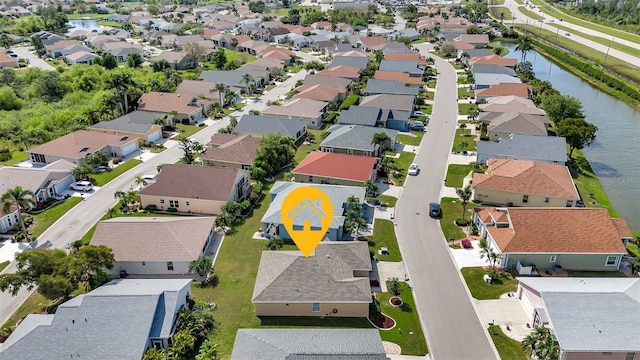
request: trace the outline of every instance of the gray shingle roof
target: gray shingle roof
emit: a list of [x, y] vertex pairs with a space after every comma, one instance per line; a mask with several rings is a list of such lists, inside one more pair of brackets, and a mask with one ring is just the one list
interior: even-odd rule
[[367, 151], [375, 151], [375, 146], [371, 142], [375, 133], [384, 132], [391, 138], [393, 144], [398, 133], [397, 130], [356, 125], [335, 125], [328, 129], [330, 133], [319, 146], [322, 147], [328, 147], [349, 149]]
[[515, 70], [512, 68], [498, 65], [482, 64], [475, 64], [471, 66], [471, 70], [474, 75], [482, 73], [489, 74], [502, 74], [514, 77], [516, 76]]
[[341, 124], [353, 125], [376, 126], [377, 123], [385, 123], [388, 116], [388, 110], [383, 111], [382, 109], [374, 107], [362, 107], [354, 105], [345, 110], [340, 113], [339, 122]]
[[352, 241], [354, 242], [322, 242], [317, 246], [313, 255], [306, 257], [297, 251], [263, 251], [254, 288], [252, 299], [253, 303], [296, 302], [340, 302], [367, 303], [371, 302], [371, 290], [368, 277], [354, 277], [354, 271], [372, 271], [367, 242]]
[[499, 142], [479, 141], [477, 145], [477, 150], [478, 156], [486, 155], [490, 158], [504, 158], [555, 161], [561, 163], [565, 163], [567, 159], [566, 152], [566, 139], [563, 137], [543, 136], [519, 134], [512, 134], [509, 138], [501, 138]]
[[153, 121], [158, 118], [164, 118], [167, 114], [145, 111], [133, 111], [133, 112], [109, 121], [104, 121], [93, 125], [88, 128], [93, 129], [101, 129], [136, 133], [139, 134], [145, 134], [150, 130], [153, 125]]
[[[461, 50], [460, 49], [459, 54], [461, 54], [465, 52], [469, 55], [470, 58], [482, 56], [492, 55], [493, 53], [490, 51], [486, 49], [469, 49], [467, 50]], [[453, 33], [454, 37], [458, 34]], [[447, 40], [451, 40], [453, 39], [449, 39]]]
[[424, 73], [425, 67], [420, 65], [415, 61], [401, 61], [381, 60], [379, 70], [392, 71], [398, 71], [408, 73], [415, 76], [420, 76]]
[[519, 78], [503, 74], [497, 74], [479, 73], [474, 75], [475, 82], [475, 86], [483, 86], [487, 87], [493, 85], [501, 83], [521, 83], [521, 80]]
[[296, 360], [309, 359], [318, 360], [322, 359], [333, 360], [388, 360], [379, 333], [376, 329], [291, 329], [282, 328], [278, 329], [238, 329], [231, 358], [233, 360], [252, 360], [256, 359], [273, 360]]
[[384, 94], [405, 95], [409, 95], [416, 96], [419, 91], [419, 87], [415, 86], [407, 86], [399, 81], [391, 80], [369, 79], [366, 84], [365, 93], [368, 94]]
[[[201, 73], [199, 78], [200, 80], [209, 81], [217, 83], [223, 83], [229, 86], [234, 86], [243, 88], [247, 85], [242, 80], [243, 75], [247, 72], [237, 71], [208, 70], [206, 70]], [[259, 78], [252, 74], [251, 74], [256, 81]]]
[[239, 133], [260, 135], [264, 135], [270, 133], [278, 133], [282, 136], [290, 136], [297, 140], [296, 134], [304, 129], [307, 124], [306, 121], [290, 119], [278, 117], [253, 115], [243, 115], [236, 126], [235, 130]]
[[[273, 200], [261, 220], [262, 223], [275, 224], [282, 224], [282, 219], [280, 213], [284, 199], [288, 193], [297, 188], [303, 186], [311, 186], [321, 190], [330, 198], [333, 208], [333, 218], [329, 229], [336, 229], [344, 224], [344, 205], [350, 196], [355, 196], [363, 203], [365, 195], [365, 189], [361, 187], [351, 186], [326, 185], [297, 183], [277, 181], [273, 186], [270, 192]], [[311, 227], [322, 227], [316, 216], [306, 216], [306, 212], [312, 210], [304, 209], [299, 218], [311, 219]], [[294, 225], [301, 226], [305, 224], [294, 222]]]
[[304, 85], [316, 85], [318, 84], [332, 86], [340, 88], [347, 88], [352, 82], [352, 80], [346, 78], [342, 78], [333, 76], [309, 75], [307, 75], [304, 80]]
[[0, 359], [20, 359], [41, 360], [78, 358], [83, 359], [110, 360], [141, 359], [151, 336], [168, 337], [173, 329], [173, 321], [178, 305], [177, 294], [185, 287], [189, 287], [190, 279], [117, 279], [87, 294], [80, 295], [59, 306], [55, 315], [46, 315], [52, 319], [50, 323], [41, 316], [31, 321], [31, 331], [18, 331], [2, 347], [0, 353]]
[[401, 110], [411, 112], [413, 108], [415, 97], [411, 95], [378, 94], [364, 97], [360, 102], [359, 106], [364, 107], [378, 107], [384, 109], [397, 110]]
[[547, 127], [550, 123], [550, 120], [544, 116], [519, 113], [500, 113], [500, 115], [494, 118], [489, 124], [487, 129], [493, 132], [516, 133], [547, 136]]
[[336, 56], [326, 68], [329, 68], [341, 65], [346, 65], [354, 67], [361, 69], [365, 69], [369, 62], [369, 57], [360, 57], [340, 56]]

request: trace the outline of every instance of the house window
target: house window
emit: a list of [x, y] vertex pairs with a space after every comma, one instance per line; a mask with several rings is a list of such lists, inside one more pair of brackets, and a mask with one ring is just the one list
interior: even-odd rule
[[523, 195], [522, 202], [523, 203], [528, 203], [528, 195]]
[[616, 265], [618, 261], [618, 256], [608, 256], [606, 260], [606, 262], [605, 266], [611, 267], [609, 266], [616, 266]]
[[167, 270], [172, 271], [174, 270], [174, 267], [173, 262], [167, 262]]
[[251, 165], [243, 164], [242, 165], [242, 170], [250, 170]]
[[308, 182], [313, 182], [313, 176], [309, 176], [308, 178]]
[[544, 202], [545, 203], [549, 203], [550, 199], [547, 197], [545, 197]]
[[169, 205], [171, 207], [178, 208], [179, 206], [179, 201], [177, 200], [170, 200]]
[[320, 303], [313, 303], [312, 306], [312, 311], [315, 312], [320, 312]]
[[189, 206], [190, 205], [189, 201], [186, 201], [186, 206]]
[[553, 255], [551, 256], [550, 257], [549, 262], [551, 263], [555, 263], [557, 259], [557, 256]]
[[164, 204], [165, 203], [164, 199], [160, 199], [160, 204]]
[[353, 154], [353, 150], [351, 149], [347, 149], [346, 152], [346, 154], [352, 155]]
[[572, 207], [573, 205], [573, 201], [571, 200], [567, 200], [566, 207]]
[[625, 360], [634, 360], [635, 354], [637, 353], [633, 352], [628, 352], [626, 355]]

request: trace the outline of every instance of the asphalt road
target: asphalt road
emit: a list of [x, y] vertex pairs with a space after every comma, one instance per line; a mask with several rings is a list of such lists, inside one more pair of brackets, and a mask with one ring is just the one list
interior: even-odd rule
[[30, 52], [28, 47], [16, 47], [11, 49], [21, 58], [28, 59], [29, 61], [30, 67], [36, 67], [45, 70], [55, 70], [55, 68], [37, 56]]
[[[575, 34], [570, 31], [563, 30], [551, 25], [548, 21], [553, 20], [554, 24], [561, 25], [586, 34], [600, 37], [607, 40], [611, 40], [612, 36], [603, 33], [598, 31], [587, 28], [564, 21], [561, 22], [559, 18], [552, 17], [542, 12], [539, 12], [537, 7], [529, 10], [535, 12], [546, 19], [541, 23], [527, 16], [519, 11], [518, 6], [521, 6], [513, 0], [506, 0], [505, 4], [515, 15], [515, 22], [522, 23], [528, 23], [532, 29], [539, 29], [542, 23], [542, 28], [554, 33], [558, 32], [558, 37], [566, 37], [567, 32], [571, 33], [569, 39], [573, 41], [603, 53], [607, 53], [611, 56], [636, 66], [640, 66], [640, 58], [613, 48], [608, 49], [608, 46], [598, 43]], [[614, 42], [637, 48], [639, 44], [634, 42], [618, 38], [613, 38]], [[504, 22], [509, 25], [509, 20]]]
[[432, 116], [415, 161], [421, 170], [418, 176], [409, 177], [397, 205], [395, 216], [397, 224], [396, 232], [399, 243], [415, 293], [417, 308], [426, 334], [431, 359], [453, 359], [457, 360], [488, 359], [499, 358], [486, 330], [486, 324], [481, 324], [460, 273], [457, 269], [441, 230], [438, 220], [431, 219], [428, 214], [428, 202], [439, 202], [440, 191], [446, 174], [447, 158], [451, 148], [457, 123], [457, 90], [455, 70], [449, 63], [427, 52], [424, 44], [415, 45], [423, 55], [434, 57], [439, 73]]
[[[114, 193], [119, 190], [128, 191], [135, 181], [135, 176], [147, 174], [155, 174], [157, 165], [163, 163], [169, 164], [177, 162], [183, 155], [182, 150], [174, 143], [165, 150], [157, 155], [114, 179], [66, 213], [39, 237], [38, 242], [41, 244], [47, 241], [51, 241], [51, 247], [63, 249], [68, 243], [82, 238], [105, 214], [117, 201], [114, 197]], [[306, 71], [302, 70], [263, 95], [259, 101], [249, 100], [248, 104], [241, 110], [230, 115], [238, 118], [252, 110], [261, 110], [265, 108], [267, 101], [275, 101], [292, 89], [298, 79], [305, 79]], [[31, 293], [23, 288], [14, 298], [8, 293], [0, 293], [0, 324], [4, 323], [12, 315]], [[205, 144], [209, 142], [211, 137], [220, 128], [228, 125], [230, 119], [227, 117], [205, 128], [192, 136], [199, 142]], [[15, 261], [3, 271], [7, 273], [16, 271]]]

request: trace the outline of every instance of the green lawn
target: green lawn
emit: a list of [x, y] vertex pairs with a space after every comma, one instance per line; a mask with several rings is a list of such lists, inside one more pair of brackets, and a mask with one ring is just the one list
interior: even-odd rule
[[606, 278], [610, 278], [625, 277], [621, 272], [617, 271], [577, 271], [567, 270], [568, 276], [571, 277], [587, 277]]
[[426, 355], [428, 351], [427, 346], [420, 323], [414, 299], [410, 288], [405, 282], [400, 282], [400, 287], [402, 290], [400, 297], [404, 303], [401, 307], [394, 307], [388, 302], [392, 294], [386, 293], [375, 294], [380, 303], [382, 312], [391, 317], [396, 321], [396, 325], [393, 329], [386, 331], [380, 331], [381, 336], [383, 341], [388, 341], [400, 345], [402, 350], [401, 355], [416, 355], [421, 356]]
[[460, 115], [468, 115], [471, 108], [478, 107], [474, 104], [468, 104], [464, 103], [462, 104], [458, 104], [459, 112]]
[[[601, 207], [606, 208], [611, 216], [615, 218], [620, 217], [617, 213], [610, 202], [606, 193], [602, 188], [598, 177], [593, 173], [591, 169], [582, 167], [579, 174], [572, 170], [572, 176], [575, 184], [586, 207]], [[583, 154], [578, 150], [574, 150], [572, 157], [578, 161], [575, 162], [586, 164], [588, 163]]]
[[518, 9], [521, 13], [528, 17], [533, 19], [537, 21], [539, 20], [543, 20], [545, 18], [544, 17], [535, 12], [532, 11], [528, 9], [524, 6], [519, 6]]
[[33, 216], [34, 223], [30, 225], [28, 229], [34, 239], [38, 237], [57, 220], [73, 207], [82, 201], [80, 197], [71, 197], [40, 213]]
[[240, 60], [244, 62], [249, 63], [253, 62], [257, 60], [256, 56], [248, 53], [242, 52], [237, 51], [225, 48], [225, 54], [228, 61], [236, 60]]
[[[28, 153], [24, 150], [24, 146], [22, 145], [17, 146], [16, 144], [8, 140], [0, 140], [0, 149], [6, 148], [10, 151], [12, 156], [9, 160], [2, 162], [0, 160], [0, 166], [11, 166], [16, 164], [20, 162], [28, 160]], [[22, 151], [19, 149], [23, 149]]]
[[463, 180], [473, 169], [472, 165], [451, 164], [448, 166], [447, 173], [445, 182], [445, 186], [458, 188], [463, 186]]
[[2, 272], [10, 263], [10, 261], [7, 261], [0, 263], [0, 272]]
[[420, 143], [424, 135], [424, 131], [411, 131], [414, 136], [410, 136], [405, 134], [398, 134], [396, 138], [396, 142], [407, 145], [416, 146], [420, 145]]
[[102, 186], [106, 184], [115, 178], [121, 175], [132, 168], [142, 163], [142, 161], [135, 159], [130, 159], [122, 164], [108, 171], [101, 173], [91, 175], [94, 185], [98, 186]]
[[183, 137], [188, 138], [192, 136], [194, 134], [204, 129], [204, 127], [200, 127], [196, 125], [176, 124], [176, 128], [181, 131], [178, 137]]
[[497, 6], [495, 7], [491, 7], [490, 9], [491, 13], [496, 19], [500, 20], [501, 16], [501, 14], [505, 17], [501, 18], [506, 21], [507, 20], [511, 20], [513, 19], [511, 10], [507, 7], [503, 6]]
[[68, 20], [79, 20], [84, 18], [88, 18], [96, 20], [100, 20], [105, 18], [109, 16], [111, 14], [107, 14], [87, 13], [82, 14], [78, 13], [75, 13], [71, 14], [66, 14]]
[[99, 25], [104, 26], [108, 26], [116, 28], [122, 28], [123, 24], [117, 22], [102, 20], [101, 20], [96, 23]]
[[[475, 151], [477, 143], [476, 143], [474, 134], [471, 134], [471, 129], [464, 128], [466, 129], [457, 129], [456, 131], [452, 149], [454, 151], [460, 152], [465, 151]], [[466, 146], [462, 146], [464, 141], [466, 142]]]
[[315, 138], [314, 143], [309, 144], [305, 144], [298, 146], [294, 159], [295, 163], [299, 164], [310, 152], [318, 150], [320, 144], [323, 140], [322, 135], [324, 131], [317, 129], [308, 129], [307, 132], [314, 134]]
[[386, 207], [395, 207], [397, 200], [397, 198], [393, 196], [387, 195], [379, 195], [374, 198], [380, 200], [382, 204]]
[[607, 46], [611, 45], [611, 48], [618, 50], [637, 57], [640, 57], [640, 48], [636, 48], [625, 45], [614, 41], [610, 38], [604, 38], [597, 36], [592, 35], [572, 29], [566, 26], [562, 25], [558, 23], [548, 23], [552, 26], [560, 29], [565, 32], [568, 32], [601, 44]]
[[631, 255], [634, 257], [640, 257], [640, 250], [637, 244], [630, 242], [629, 242], [626, 247], [630, 255]]
[[531, 358], [523, 351], [521, 343], [506, 336], [501, 329], [500, 326], [490, 326], [488, 330], [490, 335], [499, 354], [501, 359], [518, 360], [528, 360]]
[[406, 178], [408, 168], [411, 164], [415, 158], [415, 154], [411, 152], [402, 152], [397, 160], [396, 158], [395, 166], [398, 172], [398, 174], [392, 178], [397, 186], [402, 186]]
[[[375, 219], [373, 236], [361, 237], [360, 240], [368, 242], [370, 251], [372, 251], [378, 260], [383, 261], [397, 262], [402, 261], [402, 258], [395, 233], [393, 222], [383, 219]], [[389, 251], [389, 255], [379, 255], [378, 251], [382, 247], [387, 247]]]
[[[442, 217], [440, 220], [440, 224], [444, 235], [448, 242], [451, 239], [457, 240], [465, 238], [466, 234], [455, 224], [455, 220], [461, 218], [462, 214], [462, 206], [460, 202], [462, 200], [455, 198], [443, 197], [440, 202]], [[480, 206], [470, 201], [467, 205], [467, 209], [469, 209]], [[465, 213], [465, 217], [468, 221], [471, 217]]]
[[457, 89], [458, 95], [458, 99], [465, 99], [469, 97], [474, 95], [474, 92], [471, 91], [470, 92], [468, 87], [461, 87]]
[[53, 302], [40, 294], [35, 290], [25, 301], [18, 309], [7, 321], [2, 327], [2, 329], [9, 329], [12, 331], [17, 322], [27, 315], [35, 313], [37, 314], [41, 314], [45, 313], [45, 308]]
[[503, 275], [496, 279], [493, 279], [493, 283], [489, 284], [483, 280], [483, 276], [488, 273], [481, 267], [468, 267], [460, 269], [468, 287], [470, 292], [474, 298], [479, 300], [498, 299], [500, 295], [510, 292], [516, 292], [518, 281], [508, 273], [503, 273]]

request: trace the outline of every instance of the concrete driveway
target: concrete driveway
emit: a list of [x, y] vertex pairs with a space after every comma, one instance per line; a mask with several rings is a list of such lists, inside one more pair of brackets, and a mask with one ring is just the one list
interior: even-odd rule
[[28, 47], [17, 47], [12, 49], [20, 58], [29, 59], [29, 67], [36, 67], [41, 69], [50, 71], [55, 70], [55, 68], [40, 58], [36, 55], [30, 52]]
[[[531, 331], [526, 326], [531, 320], [521, 304], [519, 299], [513, 298], [506, 298], [487, 300], [475, 300], [481, 317], [484, 324], [494, 323], [496, 325], [500, 325], [510, 337], [514, 338], [519, 341]], [[510, 329], [507, 330], [507, 325]]]

